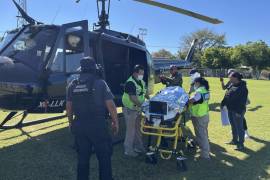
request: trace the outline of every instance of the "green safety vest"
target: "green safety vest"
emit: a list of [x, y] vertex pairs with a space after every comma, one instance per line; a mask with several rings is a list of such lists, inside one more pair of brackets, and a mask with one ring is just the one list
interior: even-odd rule
[[204, 88], [206, 87], [201, 87], [197, 89], [194, 93], [200, 93], [202, 95], [203, 101], [202, 103], [196, 103], [191, 106], [190, 111], [192, 116], [197, 117], [202, 117], [208, 114], [209, 112], [209, 107], [208, 103], [210, 96], [209, 92]]
[[[131, 82], [133, 82], [136, 88], [136, 96], [137, 96], [140, 103], [143, 103], [145, 100], [146, 90], [145, 86], [145, 82], [142, 80], [140, 80], [142, 84], [142, 86], [138, 85], [136, 81], [134, 80], [132, 76], [126, 81], [126, 83]], [[122, 102], [125, 108], [126, 107], [130, 109], [134, 109], [135, 111], [135, 106], [133, 102], [131, 100], [129, 96], [130, 95], [125, 92], [124, 93], [122, 97]]]

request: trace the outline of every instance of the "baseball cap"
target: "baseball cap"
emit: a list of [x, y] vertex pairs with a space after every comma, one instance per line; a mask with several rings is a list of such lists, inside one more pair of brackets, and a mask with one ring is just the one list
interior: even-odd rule
[[87, 71], [96, 70], [97, 68], [97, 66], [94, 59], [91, 57], [85, 57], [80, 60], [81, 71]]

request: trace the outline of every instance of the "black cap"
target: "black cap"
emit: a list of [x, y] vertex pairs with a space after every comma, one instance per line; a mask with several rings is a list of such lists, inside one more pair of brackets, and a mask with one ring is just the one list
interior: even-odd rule
[[81, 59], [80, 62], [81, 70], [82, 72], [86, 72], [93, 71], [97, 69], [97, 66], [94, 59], [91, 57], [85, 57]]
[[177, 69], [177, 66], [175, 65], [170, 65], [170, 70]]
[[229, 69], [227, 73], [229, 74], [227, 75], [229, 75], [234, 72], [236, 72], [236, 70], [234, 69]]
[[136, 64], [138, 65], [135, 65], [133, 69], [133, 73], [137, 73], [141, 70], [144, 70], [144, 67], [142, 65]]
[[194, 68], [188, 73], [191, 75], [196, 73], [197, 71], [198, 73], [198, 70]]

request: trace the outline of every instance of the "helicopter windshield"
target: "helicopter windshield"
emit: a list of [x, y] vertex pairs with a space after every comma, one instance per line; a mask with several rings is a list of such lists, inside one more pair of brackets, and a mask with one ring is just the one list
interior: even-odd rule
[[16, 62], [20, 62], [31, 67], [32, 69], [39, 70], [40, 65], [47, 59], [47, 57], [51, 50], [53, 45], [54, 45], [58, 32], [59, 31], [57, 27], [53, 26], [47, 26], [43, 27], [35, 26], [32, 26], [28, 27], [5, 49], [1, 55], [10, 57], [11, 58]]
[[14, 32], [6, 32], [3, 36], [3, 37], [0, 42], [0, 52], [1, 50], [1, 49], [5, 47], [15, 36], [18, 32], [16, 31], [12, 31]]

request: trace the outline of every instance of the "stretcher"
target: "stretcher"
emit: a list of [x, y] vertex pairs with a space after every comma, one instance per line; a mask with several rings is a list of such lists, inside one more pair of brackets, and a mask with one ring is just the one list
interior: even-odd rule
[[[143, 104], [143, 117], [141, 121], [141, 131], [143, 135], [148, 136], [148, 151], [146, 154], [146, 163], [156, 164], [159, 156], [163, 159], [168, 160], [172, 158], [176, 159], [178, 169], [184, 171], [188, 169], [185, 162], [186, 158], [184, 157], [182, 149], [179, 148], [179, 142], [183, 142], [185, 147], [189, 146], [189, 138], [183, 134], [183, 126], [185, 126], [185, 119], [186, 105], [188, 102], [188, 95], [182, 88], [178, 87], [169, 87], [164, 89], [158, 93], [148, 101]], [[153, 138], [156, 142], [152, 143]]]

